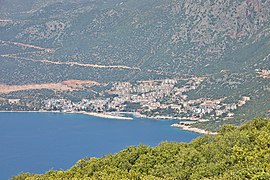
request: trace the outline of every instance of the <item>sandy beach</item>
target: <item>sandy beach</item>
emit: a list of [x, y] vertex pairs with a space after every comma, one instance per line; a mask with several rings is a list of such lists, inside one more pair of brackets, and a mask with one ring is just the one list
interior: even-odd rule
[[111, 119], [126, 120], [132, 120], [134, 119], [130, 117], [126, 117], [118, 116], [113, 114], [101, 113], [89, 112], [81, 111], [83, 112], [78, 112], [79, 114], [83, 114], [93, 116], [105, 118]]
[[216, 132], [212, 132], [205, 130], [197, 128], [192, 128], [194, 127], [183, 125], [177, 124], [173, 124], [170, 126], [174, 127], [189, 131], [201, 134], [206, 134], [215, 135], [218, 133]]

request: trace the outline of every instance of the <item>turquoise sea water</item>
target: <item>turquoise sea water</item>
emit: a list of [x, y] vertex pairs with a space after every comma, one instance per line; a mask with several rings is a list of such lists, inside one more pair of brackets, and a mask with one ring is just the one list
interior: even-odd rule
[[131, 121], [108, 119], [84, 115], [76, 114], [46, 113], [0, 113], [0, 180], [4, 180], [22, 172], [43, 173], [51, 169], [68, 169], [80, 159], [84, 157], [101, 157], [106, 154], [118, 152], [128, 146], [134, 145], [145, 144], [151, 146], [156, 146], [162, 141], [167, 141], [188, 142], [200, 135], [171, 127], [169, 126], [177, 121], [165, 120], [143, 119], [138, 118]]

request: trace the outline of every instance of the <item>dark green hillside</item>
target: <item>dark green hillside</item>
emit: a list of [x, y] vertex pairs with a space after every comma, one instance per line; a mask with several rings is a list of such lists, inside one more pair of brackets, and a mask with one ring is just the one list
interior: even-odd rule
[[[183, 1], [169, 0], [149, 0], [145, 1], [127, 0], [123, 1], [119, 0], [96, 0], [90, 1], [84, 0], [72, 1], [68, 0], [46, 1], [40, 0], [36, 1], [30, 0], [21, 1], [15, 0], [2, 0], [0, 18], [7, 21], [0, 22], [0, 40], [31, 44], [45, 48], [54, 48], [51, 52], [29, 54], [29, 48], [23, 48], [24, 54], [19, 54], [22, 50], [12, 46], [6, 42], [0, 43], [0, 55], [14, 53], [17, 57], [0, 57], [3, 62], [0, 68], [1, 82], [5, 83], [18, 84], [48, 82], [57, 82], [71, 78], [82, 79], [90, 79], [98, 81], [111, 81], [114, 74], [113, 80], [127, 81], [137, 79], [159, 78], [154, 72], [161, 74], [171, 73], [172, 77], [176, 74], [209, 74], [218, 73], [223, 70], [241, 73], [246, 70], [253, 71], [257, 68], [264, 68], [269, 63], [269, 59], [263, 64], [259, 63], [270, 53], [269, 45], [269, 16], [270, 2], [259, 0], [250, 1], [242, 0], [225, 0], [207, 1], [187, 0]], [[29, 61], [24, 62], [29, 59], [40, 60], [45, 59], [55, 62], [76, 62], [86, 64], [125, 66], [133, 68], [125, 70], [105, 68], [99, 69], [90, 67], [84, 68], [62, 64], [55, 68], [53, 64]], [[36, 71], [30, 74], [25, 67], [21, 67], [21, 63], [29, 63]], [[18, 74], [15, 81], [12, 74]], [[5, 76], [7, 68], [10, 73]], [[49, 75], [58, 72], [57, 76]]]
[[77, 164], [67, 171], [50, 171], [43, 175], [23, 174], [13, 178], [13, 180], [56, 179], [199, 179], [266, 179], [270, 179], [270, 121], [262, 118], [257, 118], [239, 127], [228, 125], [223, 126], [219, 131], [219, 134], [214, 136], [207, 135], [193, 140], [190, 144], [182, 143], [161, 143], [159, 146], [152, 148], [142, 145], [137, 147], [130, 147], [114, 155], [109, 155], [99, 159], [93, 158], [80, 160]]

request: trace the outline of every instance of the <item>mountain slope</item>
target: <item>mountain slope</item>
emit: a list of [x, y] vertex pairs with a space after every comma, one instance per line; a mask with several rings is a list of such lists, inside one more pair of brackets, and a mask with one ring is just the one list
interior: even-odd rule
[[[26, 59], [2, 57], [0, 58], [4, 61], [1, 76], [6, 73], [3, 69], [14, 66], [21, 70], [12, 71], [19, 74], [18, 81], [12, 81], [6, 76], [2, 81], [10, 83], [28, 83], [32, 81], [46, 81], [42, 76], [46, 75], [48, 81], [58, 81], [75, 75], [79, 79], [83, 78], [77, 73], [73, 71], [77, 68], [89, 79], [104, 81], [110, 81], [109, 75], [120, 73], [116, 80], [128, 80], [135, 76], [140, 79], [143, 75], [147, 77], [149, 70], [187, 74], [203, 74], [216, 73], [223, 69], [237, 71], [255, 65], [260, 59], [256, 56], [254, 60], [250, 56], [258, 52], [262, 59], [270, 53], [270, 49], [264, 46], [269, 43], [269, 13], [270, 5], [269, 1], [237, 1], [233, 0], [227, 1], [219, 0], [214, 2], [210, 1], [202, 1], [188, 0], [180, 2], [171, 0], [138, 2], [133, 0], [119, 1], [58, 1], [38, 2], [26, 1], [34, 5], [30, 8], [22, 7], [26, 3], [8, 1], [4, 1], [3, 9], [11, 9], [10, 4], [16, 5], [23, 9], [27, 8], [27, 12], [9, 12], [2, 16], [12, 22], [1, 22], [0, 40], [24, 43], [54, 49], [50, 52], [17, 55]], [[31, 62], [24, 60], [33, 58], [37, 60], [44, 59], [60, 62], [76, 62], [90, 64], [125, 66], [141, 69], [141, 71], [135, 70], [126, 71], [106, 69], [98, 70], [92, 68], [70, 67], [66, 65], [62, 65], [60, 70], [50, 64]], [[35, 51], [37, 49], [20, 49], [2, 41], [1, 51], [8, 49], [14, 54], [21, 52]], [[39, 71], [32, 74], [38, 78], [22, 78], [25, 73], [22, 63], [32, 66]], [[48, 74], [58, 72], [60, 77], [53, 77]], [[259, 51], [264, 47], [263, 54]], [[95, 71], [96, 77], [90, 71]], [[263, 68], [263, 64], [256, 68]], [[251, 51], [242, 51], [247, 48]], [[127, 78], [122, 76], [128, 74]], [[104, 71], [108, 73], [108, 77]]]
[[266, 115], [270, 109], [269, 93], [270, 89], [269, 76], [260, 76], [260, 72], [270, 72], [270, 0], [205, 0], [186, 0], [182, 1], [172, 0], [149, 0], [141, 2], [133, 0], [78, 0], [74, 1], [68, 0], [47, 1], [41, 0], [35, 1], [1, 0], [0, 5], [0, 84], [13, 85], [59, 83], [68, 80], [89, 80], [104, 83], [119, 81], [132, 82], [140, 80], [174, 78], [180, 76], [202, 76], [206, 78], [200, 87], [187, 93], [189, 99], [208, 98], [227, 98], [227, 102], [234, 102], [243, 96], [249, 96], [251, 100], [248, 105], [236, 112], [236, 119], [245, 119], [252, 118], [258, 115]]

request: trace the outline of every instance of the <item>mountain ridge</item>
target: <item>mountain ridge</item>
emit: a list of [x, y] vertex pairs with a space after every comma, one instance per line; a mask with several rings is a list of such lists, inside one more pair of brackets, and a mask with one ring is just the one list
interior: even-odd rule
[[[14, 30], [14, 35], [11, 39], [17, 42], [33, 44], [56, 49], [56, 51], [44, 56], [36, 56], [35, 58], [43, 57], [53, 58], [63, 61], [75, 61], [81, 63], [107, 65], [120, 65], [140, 68], [145, 71], [149, 69], [168, 72], [179, 72], [184, 74], [205, 73], [216, 68], [223, 70], [222, 63], [227, 66], [238, 61], [228, 57], [231, 51], [237, 53], [237, 49], [251, 44], [254, 52], [256, 50], [250, 41], [260, 42], [260, 39], [265, 40], [269, 38], [269, 26], [267, 9], [270, 8], [268, 1], [263, 2], [258, 0], [250, 1], [216, 1], [218, 3], [190, 1], [179, 2], [175, 1], [147, 1], [144, 5], [131, 1], [90, 1], [79, 1], [72, 3], [65, 1], [51, 2], [46, 6], [32, 12], [28, 11], [28, 16], [21, 22], [15, 23], [15, 31], [12, 25], [3, 25], [1, 29], [5, 30], [10, 34]], [[242, 68], [242, 62], [233, 67]], [[265, 34], [266, 38], [257, 38]], [[1, 37], [5, 38], [5, 34], [1, 33]], [[106, 77], [101, 79], [107, 81]]]
[[[221, 0], [212, 1], [188, 0], [181, 1], [171, 0], [151, 0], [140, 2], [133, 0], [115, 0], [92, 1], [82, 0], [72, 1], [68, 0], [46, 1], [40, 0], [36, 1], [28, 0], [23, 2], [16, 0], [2, 0], [0, 8], [0, 59], [2, 63], [0, 69], [0, 84], [17, 85], [57, 83], [68, 80], [88, 80], [104, 83], [127, 82], [131, 83], [142, 80], [167, 79], [173, 79], [179, 76], [190, 76], [207, 77], [200, 87], [186, 93], [190, 99], [209, 98], [222, 98], [227, 97], [229, 102], [237, 101], [241, 96], [247, 96], [251, 98], [249, 105], [252, 109], [239, 110], [237, 118], [244, 119], [252, 118], [258, 115], [266, 116], [270, 107], [269, 100], [269, 78], [262, 78], [257, 74], [263, 71], [269, 71], [270, 63], [270, 0], [231, 0], [227, 1]], [[18, 98], [18, 95], [10, 95], [14, 98]]]

